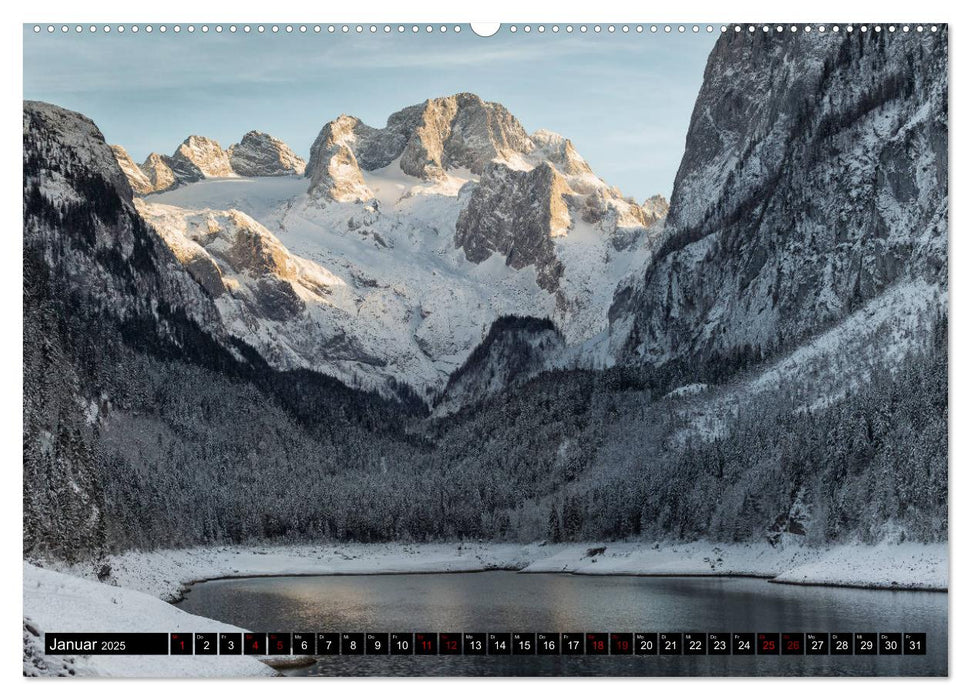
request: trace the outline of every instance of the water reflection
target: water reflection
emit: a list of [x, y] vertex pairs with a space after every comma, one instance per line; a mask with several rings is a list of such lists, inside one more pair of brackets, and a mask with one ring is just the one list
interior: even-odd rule
[[760, 579], [598, 576], [487, 572], [467, 574], [283, 577], [211, 581], [195, 586], [179, 606], [188, 611], [258, 631], [378, 631], [385, 632], [538, 631], [861, 632], [911, 631], [928, 633], [928, 654], [924, 657], [562, 657], [322, 657], [315, 666], [290, 672], [305, 675], [943, 675], [947, 673], [947, 594], [935, 593], [879, 591], [772, 584]]

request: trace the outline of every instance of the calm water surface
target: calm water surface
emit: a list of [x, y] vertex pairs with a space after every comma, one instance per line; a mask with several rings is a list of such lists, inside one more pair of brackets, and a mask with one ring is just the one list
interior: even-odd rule
[[446, 656], [320, 657], [312, 667], [287, 671], [287, 675], [449, 676], [470, 675], [596, 675], [621, 676], [692, 675], [917, 675], [947, 675], [947, 594], [778, 585], [759, 579], [525, 574], [497, 571], [465, 574], [276, 577], [216, 580], [195, 585], [178, 606], [187, 611], [257, 631], [319, 632], [927, 632], [927, 656], [827, 656], [721, 657], [687, 656], [587, 657], [452, 657]]

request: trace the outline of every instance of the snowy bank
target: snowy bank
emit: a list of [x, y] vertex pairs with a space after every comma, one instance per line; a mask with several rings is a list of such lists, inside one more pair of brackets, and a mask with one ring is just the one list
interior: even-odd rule
[[946, 544], [924, 545], [913, 543], [906, 543], [897, 545], [864, 546], [852, 545], [837, 547], [805, 562], [788, 568], [773, 578], [772, 582], [809, 585], [835, 585], [871, 588], [937, 590], [946, 591], [948, 586], [948, 549]]
[[[214, 547], [127, 553], [110, 557], [111, 583], [167, 600], [178, 600], [187, 586], [197, 581], [229, 577], [289, 575], [378, 574], [468, 572], [495, 569], [517, 570], [527, 573], [565, 573], [599, 575], [660, 575], [755, 576], [786, 583], [934, 590], [947, 590], [948, 552], [947, 544], [841, 545], [829, 548], [813, 548], [800, 543], [800, 538], [790, 537], [777, 544], [656, 543], [510, 544], [465, 543], [459, 544], [343, 544], [260, 547]], [[58, 569], [87, 578], [94, 578], [94, 566]]]
[[823, 549], [806, 546], [793, 536], [777, 544], [652, 543], [518, 544], [344, 544], [261, 547], [216, 547], [128, 553], [109, 557], [110, 585], [96, 581], [99, 566], [46, 563], [47, 569], [24, 563], [24, 674], [29, 675], [169, 676], [239, 676], [274, 675], [274, 671], [253, 657], [158, 657], [110, 656], [44, 657], [42, 633], [81, 631], [233, 631], [239, 628], [186, 613], [164, 601], [176, 601], [188, 586], [199, 581], [224, 577], [468, 572], [495, 569], [517, 570], [526, 573], [564, 573], [590, 575], [689, 576], [755, 576], [781, 583], [946, 591], [948, 584], [948, 548], [946, 544], [842, 545]]
[[63, 675], [109, 677], [182, 677], [273, 676], [277, 673], [253, 656], [44, 656], [43, 638], [44, 632], [120, 632], [134, 630], [141, 632], [214, 632], [243, 631], [237, 627], [187, 613], [148, 594], [95, 582], [37, 567], [25, 562], [23, 573], [24, 639], [23, 672], [29, 676]]
[[766, 544], [726, 544], [694, 543], [650, 546], [608, 545], [603, 553], [592, 556], [581, 556], [577, 548], [568, 548], [554, 555], [539, 560], [524, 568], [524, 572], [561, 572], [595, 575], [686, 576], [743, 576], [764, 577], [774, 582], [813, 585], [847, 586], [881, 589], [947, 590], [948, 584], [948, 548], [946, 544], [842, 545], [824, 549], [808, 547], [791, 541], [774, 546]]

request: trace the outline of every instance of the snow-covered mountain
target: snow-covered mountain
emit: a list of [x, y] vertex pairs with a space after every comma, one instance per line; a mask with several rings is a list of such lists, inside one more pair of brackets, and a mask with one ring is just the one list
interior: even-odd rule
[[[366, 202], [377, 197], [368, 186], [363, 172], [399, 173], [426, 182], [458, 185], [462, 180], [476, 182], [455, 224], [455, 242], [472, 262], [481, 263], [497, 252], [513, 269], [535, 266], [538, 286], [556, 295], [564, 263], [554, 250], [554, 239], [564, 237], [588, 224], [597, 224], [616, 250], [644, 244], [644, 231], [662, 217], [655, 203], [644, 209], [599, 179], [567, 138], [543, 129], [529, 136], [517, 119], [500, 104], [487, 102], [473, 94], [463, 93], [408, 107], [390, 116], [386, 128], [375, 129], [346, 114], [326, 125], [312, 147], [307, 172], [312, 181], [311, 196], [341, 202]], [[565, 296], [558, 301], [565, 306], [570, 302]]]
[[[389, 386], [408, 385], [431, 400], [502, 315], [547, 317], [557, 324], [569, 345], [581, 344], [607, 328], [607, 311], [619, 281], [645, 264], [655, 245], [667, 204], [660, 196], [640, 206], [598, 178], [568, 140], [545, 130], [529, 135], [505, 108], [468, 93], [410, 106], [390, 116], [385, 128], [373, 128], [346, 114], [325, 124], [311, 149], [305, 177], [243, 177], [238, 168], [228, 177], [205, 177], [166, 192], [147, 196], [139, 210], [215, 295], [228, 327], [278, 368], [309, 368], [352, 384], [387, 391]], [[267, 242], [294, 268], [318, 271], [327, 284], [308, 286], [279, 271], [241, 269], [222, 251], [241, 235]], [[197, 139], [181, 150], [208, 173], [226, 171], [212, 141]], [[239, 162], [241, 148], [261, 151], [260, 162], [285, 161], [277, 144], [265, 158], [267, 140], [249, 136], [229, 151], [229, 165]], [[291, 299], [282, 314], [281, 294]]]
[[306, 164], [287, 144], [263, 132], [251, 131], [244, 135], [240, 142], [224, 149], [214, 140], [196, 135], [189, 136], [170, 157], [152, 152], [141, 165], [136, 164], [121, 145], [112, 146], [114, 153], [134, 192], [139, 195], [161, 192], [205, 179], [235, 177], [264, 177], [303, 174]]
[[370, 369], [388, 379], [397, 375], [388, 368], [388, 364], [420, 363], [421, 358], [408, 356], [393, 328], [382, 324], [356, 324], [359, 298], [343, 279], [315, 262], [292, 254], [280, 240], [253, 218], [239, 210], [188, 209], [136, 199], [137, 211], [151, 224], [194, 279], [213, 297], [227, 331], [259, 351], [264, 359], [279, 370], [304, 368], [337, 377], [349, 384], [355, 384], [357, 375]]
[[115, 549], [263, 541], [622, 539], [734, 542], [943, 541], [948, 535], [947, 173], [946, 28], [934, 35], [725, 35], [712, 52], [670, 209], [661, 198], [637, 205], [599, 180], [566, 139], [546, 132], [527, 133], [505, 109], [465, 94], [398, 111], [379, 129], [345, 116], [324, 125], [304, 175], [278, 173], [271, 141], [248, 145], [247, 163], [273, 164], [274, 176], [249, 177], [224, 168], [233, 156], [205, 139], [189, 139], [179, 158], [152, 155], [141, 168], [151, 195], [125, 152], [108, 146], [91, 120], [53, 105], [24, 103], [24, 552], [74, 561]]
[[812, 37], [803, 33], [747, 37], [730, 32], [721, 37], [711, 55], [688, 133], [685, 153], [676, 179], [662, 245], [646, 270], [620, 289], [611, 310], [610, 349], [617, 363], [659, 363], [678, 358], [757, 357], [796, 345], [895, 286], [937, 287], [937, 306], [946, 303], [948, 172], [947, 133], [947, 28], [936, 34], [836, 33]]

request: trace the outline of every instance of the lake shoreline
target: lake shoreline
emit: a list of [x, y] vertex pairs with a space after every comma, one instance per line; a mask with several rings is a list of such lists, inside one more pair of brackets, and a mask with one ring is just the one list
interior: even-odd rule
[[[399, 576], [403, 575], [434, 576], [497, 572], [518, 573], [528, 575], [549, 574], [551, 572], [531, 571], [516, 568], [488, 567], [488, 568], [453, 570], [417, 570], [405, 572], [389, 571], [366, 573], [348, 573], [344, 572], [326, 573], [272, 573], [225, 575], [188, 581], [184, 583], [178, 598], [165, 601], [174, 604], [182, 602], [190, 589], [199, 584], [222, 581], [253, 579], [284, 578], [346, 577], [355, 576]], [[776, 582], [766, 576], [758, 574], [687, 573], [683, 574], [638, 574], [634, 573], [620, 574], [602, 574], [587, 572], [552, 572], [568, 576], [666, 578], [727, 578], [760, 579], [790, 585], [786, 582]], [[790, 584], [794, 585], [828, 585], [836, 587], [861, 588], [856, 586], [829, 584]], [[905, 590], [919, 590], [925, 592], [941, 592], [934, 589], [901, 589]], [[872, 590], [888, 590], [873, 585]]]
[[[654, 543], [632, 542], [594, 543], [457, 543], [413, 544], [405, 543], [198, 547], [190, 549], [124, 553], [106, 558], [111, 571], [108, 583], [149, 594], [168, 602], [180, 600], [184, 591], [195, 584], [216, 579], [279, 576], [420, 574], [466, 573], [501, 570], [529, 573], [562, 573], [597, 576], [720, 576], [761, 578], [782, 584], [833, 586], [882, 590], [948, 591], [948, 545], [915, 543], [868, 545], [849, 544], [823, 548], [809, 547], [795, 537], [773, 545], [766, 543]], [[84, 578], [97, 579], [91, 564], [69, 566], [54, 561], [43, 566]]]
[[388, 656], [365, 658], [325, 654], [311, 667], [282, 671], [287, 675], [331, 676], [336, 675], [580, 675], [593, 672], [602, 675], [653, 674], [713, 675], [778, 673], [782, 675], [933, 675], [946, 673], [948, 595], [924, 592], [866, 591], [831, 587], [772, 586], [763, 578], [718, 576], [672, 577], [607, 576], [600, 579], [583, 575], [544, 574], [524, 576], [515, 571], [490, 571], [457, 575], [420, 574], [246, 578], [214, 581], [193, 587], [178, 608], [189, 613], [211, 617], [256, 630], [282, 629], [364, 632], [370, 630], [408, 632], [444, 630], [462, 635], [500, 630], [551, 631], [597, 630], [603, 633], [635, 633], [641, 629], [712, 632], [844, 632], [882, 630], [925, 633], [928, 653], [926, 658], [878, 658], [833, 656], [746, 660], [742, 657], [673, 660], [664, 658], [555, 659], [552, 666], [547, 659], [464, 658], [456, 665], [447, 654], [444, 659]]
[[843, 588], [864, 590], [906, 592], [939, 593], [948, 593], [948, 587], [905, 587], [895, 586], [890, 584], [884, 585], [876, 583], [870, 584], [836, 583], [818, 582], [809, 582], [782, 580], [775, 578], [769, 578], [766, 582], [779, 585], [812, 587]]
[[[325, 576], [468, 573], [498, 571], [620, 577], [758, 578], [779, 584], [936, 592], [947, 592], [949, 551], [946, 544], [845, 545], [814, 549], [795, 539], [776, 544], [662, 543], [505, 544], [495, 543], [411, 544], [327, 544], [292, 546], [227, 546], [125, 553], [108, 557], [106, 561], [69, 564], [56, 561], [24, 563], [24, 598], [25, 646], [25, 674], [56, 675], [38, 647], [44, 631], [86, 631], [94, 626], [145, 631], [226, 631], [227, 625], [204, 617], [188, 615], [174, 605], [194, 585], [213, 580], [289, 576]], [[198, 656], [187, 664], [176, 661], [181, 657], [135, 659], [123, 657], [76, 657], [67, 671], [79, 675], [160, 676], [209, 675], [261, 675], [277, 673], [253, 657], [242, 657], [231, 663], [207, 668]], [[98, 578], [104, 564], [111, 568], [105, 581]]]
[[[948, 587], [903, 587], [876, 583], [868, 584], [790, 581], [782, 580], [762, 574], [744, 573], [614, 573], [574, 572], [552, 572], [560, 575], [598, 577], [669, 578], [715, 578], [738, 579], [760, 579], [773, 584], [788, 586], [839, 588], [881, 591], [936, 593], [948, 593]], [[278, 578], [305, 578], [328, 577], [423, 575], [433, 576], [496, 572], [504, 572], [539, 575], [552, 573], [541, 571], [528, 571], [521, 569], [491, 567], [487, 568], [460, 570], [428, 570], [403, 572], [345, 573], [283, 573], [226, 575], [199, 579], [185, 582], [178, 597], [167, 602], [175, 604], [184, 601], [186, 595], [194, 586], [205, 583], [233, 580]]]

